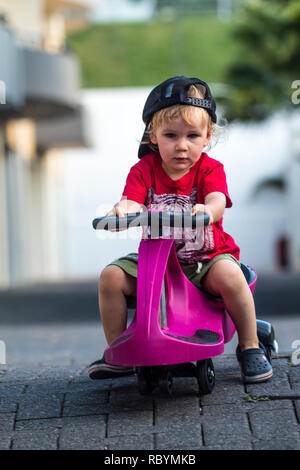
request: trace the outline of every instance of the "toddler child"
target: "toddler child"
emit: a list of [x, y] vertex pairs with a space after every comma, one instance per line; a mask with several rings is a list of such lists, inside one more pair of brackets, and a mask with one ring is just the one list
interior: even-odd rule
[[[224, 232], [222, 225], [224, 209], [233, 206], [228, 191], [223, 165], [218, 161], [209, 157], [203, 150], [208, 146], [217, 129], [216, 120], [216, 105], [208, 85], [199, 79], [175, 76], [154, 87], [146, 101], [143, 112], [143, 119], [146, 125], [138, 156], [141, 160], [132, 167], [128, 175], [121, 199], [107, 215], [123, 216], [127, 213], [139, 212], [142, 206], [169, 211], [190, 211], [192, 215], [205, 212], [209, 217], [209, 225], [204, 228], [204, 236], [200, 239], [196, 229], [194, 237], [175, 240], [176, 253], [184, 273], [193, 284], [213, 295], [221, 298], [236, 327], [239, 345], [236, 352], [244, 382], [257, 382], [269, 379], [273, 375], [272, 367], [266, 356], [266, 352], [257, 337], [256, 315], [253, 297], [240, 266], [239, 257], [240, 250], [231, 236]], [[136, 295], [137, 268], [138, 254], [132, 253], [111, 263], [102, 271], [99, 282], [99, 305], [103, 328], [109, 345], [126, 329], [127, 317], [127, 306], [126, 297]], [[128, 375], [134, 372], [134, 368], [107, 364], [104, 355], [101, 359], [92, 363], [89, 367], [89, 376], [93, 379], [98, 379]]]

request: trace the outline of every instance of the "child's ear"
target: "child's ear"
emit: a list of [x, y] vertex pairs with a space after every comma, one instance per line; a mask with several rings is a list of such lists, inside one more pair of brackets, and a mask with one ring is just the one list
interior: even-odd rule
[[207, 135], [205, 141], [205, 146], [207, 146], [210, 140], [212, 135], [212, 131], [208, 130], [207, 131]]
[[157, 139], [155, 134], [151, 133], [149, 137], [150, 137], [150, 140], [152, 144], [157, 145]]

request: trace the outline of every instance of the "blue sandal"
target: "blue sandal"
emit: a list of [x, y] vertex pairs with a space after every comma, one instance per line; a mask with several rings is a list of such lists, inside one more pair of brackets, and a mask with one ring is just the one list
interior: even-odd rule
[[237, 359], [239, 363], [241, 370], [242, 380], [246, 383], [255, 383], [265, 381], [272, 377], [273, 371], [271, 364], [265, 349], [261, 342], [259, 343], [260, 347], [258, 348], [253, 348], [241, 351], [239, 346], [237, 347], [236, 352]]

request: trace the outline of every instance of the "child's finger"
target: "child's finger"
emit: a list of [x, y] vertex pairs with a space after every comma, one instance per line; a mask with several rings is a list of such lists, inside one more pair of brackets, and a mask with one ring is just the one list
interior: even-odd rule
[[192, 216], [196, 215], [197, 212], [204, 212], [204, 205], [200, 204], [196, 204], [196, 205], [192, 207], [191, 214]]
[[119, 207], [116, 207], [116, 215], [119, 217], [123, 217], [125, 214], [123, 208]]

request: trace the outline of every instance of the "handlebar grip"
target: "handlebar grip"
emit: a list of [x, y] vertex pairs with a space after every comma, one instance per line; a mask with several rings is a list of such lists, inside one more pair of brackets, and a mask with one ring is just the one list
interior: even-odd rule
[[[141, 215], [141, 213], [129, 213], [131, 214], [127, 214], [123, 217], [113, 216], [105, 216], [99, 217], [94, 219], [92, 224], [94, 229], [100, 229], [109, 230], [109, 228], [117, 228], [115, 229], [124, 228], [128, 228], [131, 222]], [[106, 224], [103, 223], [106, 221]]]
[[107, 230], [113, 229], [128, 228], [134, 220], [138, 219], [136, 224], [133, 226], [151, 226], [151, 221], [155, 218], [157, 223], [157, 217], [160, 226], [176, 227], [181, 226], [177, 224], [182, 224], [181, 227], [186, 227], [195, 228], [201, 226], [205, 226], [209, 224], [209, 216], [205, 213], [192, 216], [183, 212], [172, 212], [148, 211], [150, 212], [134, 213], [129, 213], [122, 217], [114, 216], [106, 216], [95, 218], [93, 221], [93, 228]]

